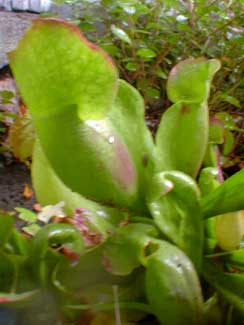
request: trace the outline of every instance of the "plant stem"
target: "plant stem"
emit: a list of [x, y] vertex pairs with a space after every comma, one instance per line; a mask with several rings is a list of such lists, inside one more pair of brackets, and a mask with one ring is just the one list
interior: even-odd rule
[[[68, 309], [79, 310], [86, 310], [93, 309], [103, 311], [113, 310], [114, 308], [114, 304], [112, 303], [99, 303], [95, 304], [89, 304], [71, 305], [67, 305], [64, 307]], [[142, 311], [146, 313], [152, 313], [151, 308], [147, 304], [136, 302], [120, 302], [119, 304], [119, 308], [122, 309], [132, 309]]]

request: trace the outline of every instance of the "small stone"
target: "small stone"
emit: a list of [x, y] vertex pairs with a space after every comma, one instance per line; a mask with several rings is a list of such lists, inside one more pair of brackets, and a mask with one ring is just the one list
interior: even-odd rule
[[29, 10], [35, 12], [44, 12], [49, 11], [51, 7], [52, 1], [48, 0], [29, 0]]
[[11, 0], [0, 0], [0, 7], [6, 10], [11, 11]]
[[12, 0], [12, 9], [15, 10], [20, 10], [25, 11], [23, 10], [28, 10], [29, 5], [29, 1], [27, 0]]
[[0, 50], [1, 48], [0, 55], [0, 68], [8, 64], [8, 60], [7, 53], [13, 50], [17, 47], [18, 42], [27, 28], [31, 26], [31, 20], [36, 19], [38, 16], [34, 14], [24, 13], [4, 12], [0, 12]]

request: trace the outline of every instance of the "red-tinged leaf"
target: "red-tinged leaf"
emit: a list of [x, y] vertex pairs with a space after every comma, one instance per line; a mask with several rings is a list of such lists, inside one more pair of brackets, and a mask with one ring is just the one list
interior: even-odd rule
[[94, 246], [100, 244], [103, 240], [103, 236], [100, 234], [96, 232], [91, 229], [91, 225], [89, 223], [89, 217], [91, 213], [90, 211], [84, 208], [78, 209], [80, 208], [77, 208], [74, 217], [69, 219], [70, 223], [72, 223], [80, 232], [84, 240], [85, 240], [86, 246]]
[[196, 177], [200, 168], [206, 151], [208, 140], [208, 109], [206, 103], [184, 102], [178, 102], [170, 107], [164, 114], [160, 123], [156, 136], [156, 141], [158, 157], [158, 167], [159, 171], [166, 170], [179, 170], [193, 177]]
[[220, 66], [220, 62], [214, 59], [210, 60], [207, 60], [203, 58], [199, 58], [197, 59], [189, 59], [182, 61], [175, 66], [173, 68], [170, 73], [167, 84], [167, 88], [168, 96], [171, 101], [175, 103], [179, 101], [192, 101], [201, 102], [206, 101], [209, 95], [211, 81], [215, 73], [219, 70]]
[[[114, 126], [105, 116], [113, 104], [116, 96], [118, 79], [117, 71], [108, 56], [100, 49], [88, 42], [75, 27], [65, 22], [49, 19], [36, 21], [20, 42], [17, 50], [11, 54], [11, 66], [24, 99], [32, 115], [37, 134], [45, 154], [58, 176], [72, 190], [84, 196], [109, 205], [117, 204], [122, 207], [140, 207], [138, 195], [138, 177], [135, 164], [125, 142]], [[27, 68], [33, 72], [28, 77], [25, 72]]]
[[31, 290], [33, 291], [29, 291], [21, 293], [4, 293], [0, 292], [0, 305], [3, 305], [11, 307], [23, 307], [26, 303], [30, 303], [39, 292], [39, 290]]
[[[77, 114], [84, 120], [91, 118], [97, 119], [103, 117], [110, 107], [116, 95], [117, 83], [117, 71], [110, 57], [101, 49], [86, 40], [78, 28], [64, 21], [53, 19], [40, 19], [33, 22], [33, 27], [28, 30], [15, 51], [10, 54], [11, 67], [15, 76], [17, 83], [25, 102], [33, 117], [46, 117], [48, 113], [52, 114], [64, 112], [71, 109], [71, 106], [77, 106]], [[27, 70], [32, 72], [27, 74]]]
[[210, 119], [209, 130], [209, 142], [211, 143], [218, 144], [222, 144], [224, 141], [224, 125], [223, 121], [215, 117], [211, 117]]

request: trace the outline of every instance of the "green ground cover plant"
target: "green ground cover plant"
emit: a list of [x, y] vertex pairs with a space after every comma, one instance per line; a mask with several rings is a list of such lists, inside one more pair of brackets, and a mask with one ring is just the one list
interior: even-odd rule
[[[76, 26], [54, 19], [36, 20], [20, 42], [18, 48], [10, 54], [11, 67], [21, 94], [29, 110], [35, 131], [35, 141], [32, 166], [32, 178], [37, 198], [42, 205], [55, 205], [63, 201], [66, 215], [50, 221], [48, 217], [43, 227], [34, 227], [33, 236], [27, 238], [15, 229], [13, 215], [2, 215], [0, 233], [1, 258], [0, 271], [0, 301], [2, 305], [28, 309], [47, 294], [56, 312], [67, 319], [85, 324], [114, 324], [139, 322], [148, 314], [154, 315], [161, 324], [187, 324], [234, 323], [244, 315], [244, 278], [242, 273], [244, 262], [242, 243], [244, 228], [242, 219], [244, 179], [243, 169], [224, 181], [220, 164], [219, 144], [223, 143], [225, 129], [221, 123], [209, 123], [208, 99], [213, 76], [220, 68], [220, 62], [215, 59], [189, 59], [179, 62], [169, 73], [166, 88], [168, 99], [172, 104], [163, 115], [154, 141], [144, 121], [144, 102], [139, 92], [124, 80], [119, 79], [117, 69], [110, 57], [101, 49], [86, 40]], [[37, 225], [34, 215], [19, 210], [28, 222]]]
[[0, 92], [0, 153], [8, 149], [4, 147], [3, 142], [4, 137], [7, 132], [7, 124], [9, 123], [6, 123], [8, 119], [12, 119], [16, 118], [16, 114], [14, 114], [10, 112], [4, 111], [3, 106], [4, 105], [13, 103], [11, 101], [14, 95], [11, 91], [3, 90], [1, 91]]
[[115, 0], [88, 1], [83, 0], [67, 1], [73, 5], [74, 16], [73, 20], [81, 29], [88, 39], [103, 48], [113, 57], [119, 70], [121, 77], [126, 80], [138, 89], [146, 100], [146, 104], [151, 108], [161, 104], [165, 107], [169, 106], [166, 90], [167, 76], [173, 65], [184, 59], [203, 56], [209, 58], [219, 58], [222, 63], [222, 68], [214, 81], [211, 98], [209, 104], [211, 110], [240, 112], [243, 104], [243, 71], [244, 67], [243, 60], [243, 42], [244, 38], [243, 21], [243, 12], [244, 6], [243, 1], [208, 1], [198, 0], [194, 1], [130, 0], [125, 1]]

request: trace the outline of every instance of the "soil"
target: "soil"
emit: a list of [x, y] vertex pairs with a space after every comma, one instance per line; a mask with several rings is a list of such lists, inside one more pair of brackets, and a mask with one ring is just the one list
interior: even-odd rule
[[[36, 201], [33, 195], [29, 200], [23, 196], [25, 185], [29, 186], [31, 188], [30, 172], [26, 166], [15, 159], [13, 157], [9, 152], [2, 154], [0, 152], [0, 210], [11, 211], [16, 207], [22, 207], [31, 208]], [[3, 104], [0, 105], [0, 111], [13, 113], [14, 114], [18, 114], [19, 108], [19, 99], [13, 78], [8, 67], [4, 67], [6, 68], [0, 70], [0, 91], [6, 90], [12, 92], [15, 96], [11, 99], [11, 103]], [[5, 134], [1, 133], [0, 136], [0, 150], [1, 148], [1, 143], [5, 142], [7, 138], [7, 131]], [[5, 121], [6, 124], [0, 123], [0, 127], [5, 127], [9, 126], [12, 122], [11, 117]]]
[[25, 207], [31, 209], [36, 202], [34, 195], [28, 199], [24, 197], [23, 193], [26, 185], [31, 188], [31, 184], [30, 173], [28, 169], [25, 165], [18, 162], [19, 161], [13, 160], [9, 165], [6, 161], [3, 156], [0, 156], [0, 210], [12, 211], [16, 207]]
[[37, 19], [38, 15], [22, 12], [23, 13], [0, 11], [0, 29], [1, 33], [0, 44], [1, 51], [0, 52], [0, 68], [4, 67], [8, 62], [8, 53], [15, 49], [17, 45], [19, 40], [23, 35], [25, 31], [31, 24], [32, 19]]

